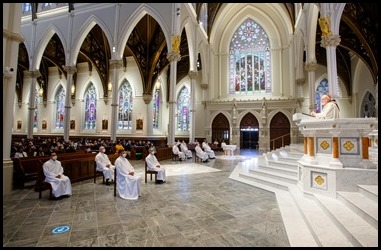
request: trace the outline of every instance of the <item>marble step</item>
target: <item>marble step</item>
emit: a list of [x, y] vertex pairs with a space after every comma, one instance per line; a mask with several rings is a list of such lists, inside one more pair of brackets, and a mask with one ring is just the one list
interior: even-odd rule
[[267, 161], [268, 165], [284, 167], [289, 168], [297, 169], [298, 168], [298, 164], [297, 162], [293, 162], [283, 161], [282, 159], [276, 160], [278, 161], [274, 160], [270, 160], [270, 159]]
[[239, 178], [241, 178], [252, 181], [254, 184], [257, 183], [261, 184], [261, 186], [265, 185], [265, 187], [275, 188], [283, 190], [288, 190], [288, 185], [293, 185], [292, 183], [283, 181], [274, 179], [275, 178], [270, 178], [254, 174], [250, 171], [248, 172], [243, 172], [239, 173]]
[[315, 240], [320, 247], [352, 247], [354, 246], [341, 231], [320, 206], [315, 201], [311, 194], [303, 193], [298, 187], [294, 186], [290, 186], [289, 189], [291, 195], [298, 207], [309, 229]]
[[298, 177], [298, 169], [288, 167], [284, 167], [269, 165], [260, 164], [259, 167], [259, 169], [262, 169], [268, 171], [272, 171], [276, 173], [281, 173], [292, 176], [293, 177]]
[[249, 172], [255, 175], [258, 175], [270, 178], [274, 178], [274, 179], [283, 181], [288, 182], [294, 184], [296, 184], [298, 176], [297, 175], [297, 171], [293, 172], [287, 171], [289, 172], [283, 171], [285, 172], [279, 172], [275, 171], [272, 169], [267, 169], [260, 167], [262, 168], [256, 169], [250, 169]]
[[358, 185], [359, 189], [359, 192], [363, 194], [367, 197], [378, 203], [378, 185]]
[[343, 202], [344, 203], [357, 214], [363, 218], [366, 221], [376, 229], [378, 229], [378, 203], [370, 199], [361, 193], [359, 192], [350, 192], [338, 191], [337, 194], [337, 199]]
[[321, 195], [314, 194], [315, 199], [317, 202], [330, 217], [332, 221], [334, 221], [335, 225], [340, 228], [341, 232], [346, 236], [355, 247], [378, 247], [378, 229], [376, 229], [350, 208], [343, 202], [337, 199]]

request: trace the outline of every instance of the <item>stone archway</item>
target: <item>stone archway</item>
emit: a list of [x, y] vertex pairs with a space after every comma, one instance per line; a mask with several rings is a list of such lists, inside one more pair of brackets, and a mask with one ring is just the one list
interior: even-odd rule
[[290, 145], [290, 131], [291, 133], [290, 127], [290, 123], [287, 117], [281, 112], [277, 112], [279, 113], [275, 114], [270, 123], [270, 150], [273, 150], [282, 147], [286, 145]]
[[259, 124], [257, 118], [251, 113], [247, 113], [242, 119], [240, 125], [240, 148], [243, 149], [257, 149], [258, 147], [259, 133]]
[[224, 140], [226, 144], [230, 144], [230, 129], [229, 122], [225, 115], [224, 115], [221, 113], [219, 113], [214, 119], [212, 123], [212, 134], [211, 143], [212, 143], [217, 139], [220, 145], [223, 139]]

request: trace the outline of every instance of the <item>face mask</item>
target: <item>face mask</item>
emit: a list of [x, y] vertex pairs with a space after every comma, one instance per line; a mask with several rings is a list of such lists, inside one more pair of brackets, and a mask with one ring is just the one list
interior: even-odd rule
[[52, 158], [54, 161], [57, 160], [57, 156], [53, 156], [53, 158]]
[[122, 155], [125, 159], [126, 155], [126, 154], [122, 154]]
[[105, 149], [102, 149], [101, 152], [104, 153], [105, 151]]
[[152, 154], [150, 155], [154, 155], [154, 151], [149, 152]]

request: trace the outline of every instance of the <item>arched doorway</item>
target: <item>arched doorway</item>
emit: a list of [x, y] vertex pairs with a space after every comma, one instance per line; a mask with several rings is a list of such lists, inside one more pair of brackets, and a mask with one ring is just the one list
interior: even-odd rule
[[258, 145], [259, 124], [258, 121], [255, 116], [251, 113], [247, 113], [242, 119], [240, 125], [240, 148], [243, 149], [256, 149]]
[[226, 144], [230, 144], [229, 141], [230, 140], [229, 136], [229, 132], [230, 128], [228, 118], [227, 120], [226, 116], [221, 113], [219, 113], [214, 119], [212, 123], [212, 139], [211, 143], [212, 143], [217, 139], [219, 143], [221, 143], [223, 139], [224, 140]]
[[278, 112], [272, 119], [270, 123], [270, 150], [273, 150], [282, 147], [286, 145], [290, 145], [290, 123], [288, 119], [282, 112]]

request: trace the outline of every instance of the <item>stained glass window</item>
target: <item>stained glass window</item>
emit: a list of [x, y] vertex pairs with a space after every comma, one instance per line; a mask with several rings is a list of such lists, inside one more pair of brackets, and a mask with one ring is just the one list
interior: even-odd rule
[[179, 93], [177, 100], [177, 111], [178, 117], [177, 126], [177, 130], [184, 131], [189, 131], [190, 111], [189, 107], [190, 103], [190, 94], [188, 89], [184, 86]]
[[154, 94], [153, 101], [154, 99], [153, 106], [153, 130], [158, 130], [159, 128], [159, 122], [160, 100], [160, 89], [158, 88], [156, 88]]
[[38, 111], [38, 109], [39, 91], [38, 93], [39, 89], [36, 84], [35, 97], [35, 106], [33, 120], [33, 128], [37, 128]]
[[320, 113], [322, 109], [321, 98], [324, 95], [329, 93], [329, 90], [328, 81], [325, 77], [319, 84], [316, 89], [315, 96], [315, 111], [316, 113]]
[[207, 7], [207, 3], [203, 3], [201, 7], [200, 14], [200, 21], [202, 22], [202, 26], [207, 34], [208, 17]]
[[64, 127], [64, 123], [65, 105], [65, 97], [66, 93], [64, 88], [61, 85], [58, 89], [55, 99], [56, 105], [56, 118], [55, 127], [58, 128], [62, 128]]
[[268, 36], [261, 26], [250, 18], [249, 18], [243, 22], [233, 35], [233, 36], [230, 42], [229, 53], [229, 93], [232, 94], [271, 93], [271, 67], [270, 46]]
[[369, 92], [367, 92], [362, 102], [361, 111], [361, 117], [377, 117], [375, 105], [376, 105], [376, 101], [374, 96]]
[[119, 92], [119, 97], [118, 124], [118, 129], [132, 129], [132, 114], [133, 100], [133, 96], [132, 89], [130, 83], [126, 80], [125, 79], [121, 86]]
[[95, 129], [96, 127], [96, 116], [97, 100], [97, 96], [95, 87], [93, 83], [90, 83], [84, 95], [85, 105], [85, 129]]

